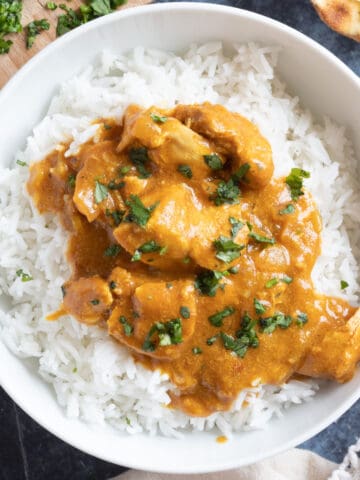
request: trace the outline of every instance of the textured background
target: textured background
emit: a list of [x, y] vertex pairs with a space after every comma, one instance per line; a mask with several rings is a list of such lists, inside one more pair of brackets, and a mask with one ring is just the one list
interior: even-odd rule
[[[0, 388], [0, 480], [106, 480], [123, 471], [122, 467], [106, 463], [85, 454], [69, 446], [50, 434], [24, 414]], [[355, 42], [332, 32], [320, 20], [307, 0], [220, 0], [212, 3], [219, 3], [245, 9], [269, 16], [299, 30], [328, 48], [360, 76], [360, 46]], [[318, 435], [301, 446], [312, 450], [336, 462], [341, 461], [348, 447], [360, 434], [360, 401], [340, 419]]]

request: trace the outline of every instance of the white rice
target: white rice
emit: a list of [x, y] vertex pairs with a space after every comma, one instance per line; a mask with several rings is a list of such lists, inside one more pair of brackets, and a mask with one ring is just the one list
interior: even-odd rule
[[[41, 159], [61, 142], [72, 140], [68, 154], [75, 152], [80, 144], [96, 134], [96, 127], [90, 123], [99, 116], [121, 118], [126, 106], [134, 102], [146, 107], [153, 105], [169, 107], [175, 104], [208, 101], [221, 104], [246, 116], [256, 123], [272, 145], [276, 175], [285, 175], [295, 165], [311, 171], [311, 177], [306, 183], [318, 202], [324, 224], [322, 253], [313, 272], [313, 278], [318, 289], [327, 294], [342, 296], [355, 304], [359, 301], [358, 269], [355, 258], [359, 258], [360, 230], [356, 217], [360, 209], [360, 188], [354, 183], [356, 167], [352, 146], [346, 138], [344, 130], [328, 119], [317, 124], [311, 114], [300, 106], [298, 98], [287, 95], [285, 85], [274, 74], [279, 50], [254, 44], [235, 46], [231, 56], [224, 56], [221, 43], [213, 42], [200, 46], [191, 46], [183, 57], [140, 47], [121, 57], [105, 52], [97, 63], [63, 84], [50, 106], [48, 114], [34, 130], [25, 150], [17, 155], [17, 159], [30, 163]], [[262, 428], [274, 415], [279, 416], [288, 406], [310, 400], [318, 388], [317, 382], [291, 381], [282, 387], [260, 386], [241, 392], [230, 412], [213, 414], [206, 418], [193, 418], [164, 407], [169, 403], [168, 389], [172, 388], [165, 374], [149, 371], [134, 363], [128, 351], [96, 327], [88, 328], [67, 316], [56, 322], [47, 322], [44, 317], [61, 303], [61, 286], [70, 274], [64, 255], [66, 236], [56, 219], [39, 215], [30, 202], [25, 190], [29, 168], [14, 165], [12, 169], [0, 168], [0, 274], [0, 290], [10, 299], [8, 312], [0, 314], [0, 327], [3, 340], [17, 357], [36, 359], [40, 376], [54, 388], [58, 400], [68, 416], [98, 423], [107, 422], [116, 428], [131, 433], [144, 431], [178, 437], [183, 429], [210, 430], [216, 427], [227, 436], [233, 431]], [[30, 274], [34, 280], [25, 283], [15, 274], [18, 269]], [[344, 291], [340, 291], [340, 279], [346, 280], [350, 286]]]

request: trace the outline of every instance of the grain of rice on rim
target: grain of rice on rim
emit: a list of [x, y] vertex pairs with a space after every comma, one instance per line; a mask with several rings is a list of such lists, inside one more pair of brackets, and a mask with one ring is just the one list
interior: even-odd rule
[[[310, 113], [301, 107], [297, 98], [289, 95], [284, 84], [274, 71], [279, 53], [277, 48], [249, 44], [234, 46], [231, 56], [225, 56], [220, 42], [213, 42], [198, 46], [193, 44], [183, 56], [139, 47], [125, 55], [117, 56], [105, 51], [97, 62], [63, 84], [51, 103], [47, 116], [35, 127], [24, 151], [17, 154], [16, 158], [29, 164], [42, 158], [61, 143], [71, 141], [67, 155], [75, 154], [81, 143], [96, 135], [96, 127], [90, 123], [97, 117], [113, 117], [120, 120], [127, 105], [134, 102], [146, 108], [152, 105], [166, 108], [178, 103], [197, 103], [205, 101], [222, 104], [229, 109], [241, 113], [257, 124], [272, 145], [276, 176], [286, 175], [294, 165], [311, 171], [311, 177], [305, 184], [315, 197], [323, 219], [322, 254], [314, 267], [313, 278], [318, 290], [331, 295], [342, 296], [354, 304], [359, 301], [358, 268], [355, 258], [359, 258], [360, 229], [356, 218], [360, 209], [360, 190], [355, 181], [356, 164], [351, 144], [346, 138], [344, 129], [325, 118], [318, 124]], [[96, 423], [107, 423], [120, 430], [132, 433], [144, 431], [177, 437], [185, 430], [210, 430], [216, 427], [226, 436], [235, 431], [263, 428], [272, 417], [282, 415], [288, 406], [310, 400], [320, 386], [314, 380], [304, 381], [293, 380], [282, 386], [256, 386], [240, 393], [230, 412], [215, 413], [206, 418], [194, 418], [164, 407], [170, 401], [167, 391], [173, 387], [165, 375], [158, 371], [152, 372], [135, 363], [126, 349], [111, 339], [100, 329], [83, 325], [67, 316], [55, 322], [47, 322], [44, 317], [61, 303], [61, 286], [70, 274], [63, 252], [67, 237], [57, 219], [39, 214], [29, 200], [25, 187], [28, 175], [28, 167], [13, 165], [11, 169], [0, 167], [0, 252], [0, 290], [12, 299], [10, 309], [0, 314], [1, 337], [15, 355], [25, 358], [35, 357], [41, 377], [54, 388], [58, 401], [68, 416]], [[30, 274], [34, 280], [25, 283], [15, 274], [18, 269]], [[340, 291], [340, 279], [346, 280], [350, 286], [344, 291]]]

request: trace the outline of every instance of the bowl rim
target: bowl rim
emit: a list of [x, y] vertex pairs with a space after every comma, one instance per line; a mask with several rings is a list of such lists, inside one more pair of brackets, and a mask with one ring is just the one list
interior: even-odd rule
[[[182, 11], [187, 10], [195, 13], [206, 10], [235, 15], [244, 19], [254, 19], [284, 32], [315, 50], [317, 54], [325, 57], [337, 69], [342, 71], [360, 92], [360, 78], [336, 56], [316, 41], [293, 28], [263, 15], [239, 8], [229, 6], [199, 2], [181, 2], [177, 1], [137, 6], [101, 17], [79, 27], [54, 41], [39, 52], [24, 65], [18, 71], [5, 85], [0, 91], [0, 104], [6, 97], [12, 93], [31, 69], [35, 68], [42, 59], [56, 51], [58, 47], [71, 42], [88, 31], [97, 29], [98, 26], [103, 25], [131, 16], [144, 15], [148, 12]], [[352, 394], [345, 400], [325, 419], [317, 423], [311, 428], [280, 445], [268, 450], [266, 455], [259, 453], [251, 456], [245, 461], [241, 463], [235, 457], [230, 460], [221, 460], [217, 466], [192, 469], [186, 465], [176, 465], [173, 469], [165, 468], [148, 469], [150, 471], [162, 473], [189, 474], [223, 471], [247, 465], [275, 455], [294, 447], [314, 436], [335, 421], [353, 405], [360, 397], [360, 381], [358, 386]], [[51, 426], [51, 421], [45, 421], [37, 412], [33, 412], [27, 407], [25, 397], [18, 396], [12, 387], [12, 383], [0, 378], [0, 385], [10, 397], [23, 411], [44, 428], [60, 439], [74, 447], [88, 454], [106, 461], [120, 465], [119, 460], [110, 455], [99, 454], [94, 446], [90, 444], [84, 445], [82, 441], [76, 438], [71, 438], [58, 427]], [[147, 467], [140, 462], [127, 462], [126, 467], [141, 470]], [[3, 341], [0, 347], [8, 348]], [[121, 459], [122, 466], [125, 460]]]

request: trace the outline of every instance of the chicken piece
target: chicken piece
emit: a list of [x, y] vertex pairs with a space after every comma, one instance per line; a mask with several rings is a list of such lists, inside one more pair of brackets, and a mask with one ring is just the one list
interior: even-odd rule
[[92, 325], [101, 321], [109, 310], [113, 302], [113, 298], [108, 283], [99, 276], [95, 276], [66, 282], [63, 287], [64, 292], [64, 296], [62, 309], [69, 314], [75, 317], [79, 322]]
[[360, 309], [358, 309], [352, 317], [344, 324], [336, 326], [330, 326], [321, 341], [317, 343], [313, 346], [304, 363], [299, 371], [301, 374], [313, 377], [320, 377], [335, 380], [340, 383], [344, 383], [350, 380], [353, 376], [355, 372], [357, 363], [360, 361]]
[[245, 176], [250, 188], [263, 188], [270, 180], [274, 170], [271, 147], [267, 140], [261, 135], [257, 127], [247, 119], [238, 114], [232, 113], [220, 105], [213, 105], [207, 102], [203, 104], [193, 105], [180, 105], [175, 108], [173, 115], [190, 128], [209, 139], [214, 143], [218, 151], [231, 158], [231, 170], [235, 174], [243, 164], [248, 164], [250, 168]]
[[[122, 138], [117, 150], [121, 152], [132, 147], [137, 147], [140, 145], [148, 149], [148, 155], [152, 162], [169, 173], [169, 163], [177, 175], [182, 176], [181, 172], [177, 169], [186, 166], [190, 168], [192, 177], [197, 178], [206, 178], [211, 174], [211, 170], [205, 161], [204, 156], [211, 155], [214, 151], [212, 144], [195, 132], [185, 126], [178, 120], [167, 115], [172, 112], [161, 111], [155, 107], [142, 111], [136, 106], [131, 105], [125, 113], [124, 130]], [[152, 116], [156, 115], [165, 119], [163, 122], [154, 120]], [[219, 155], [223, 163], [226, 161]]]
[[[141, 227], [135, 223], [121, 223], [114, 231], [114, 236], [120, 245], [133, 255], [137, 250], [140, 254], [138, 260], [162, 268], [174, 268], [174, 261], [181, 265], [184, 258], [188, 256], [192, 239], [196, 233], [196, 227], [199, 221], [200, 206], [191, 188], [183, 184], [164, 187], [143, 196], [141, 200], [146, 207], [156, 205], [145, 227]], [[143, 246], [149, 242], [154, 242], [154, 248], [146, 251]]]
[[106, 221], [106, 211], [124, 210], [124, 204], [121, 193], [123, 182], [119, 177], [118, 172], [120, 165], [126, 163], [127, 158], [116, 154], [111, 151], [112, 142], [105, 141], [98, 144], [84, 148], [80, 154], [80, 163], [82, 166], [77, 175], [73, 200], [77, 208], [82, 214], [86, 216], [88, 221], [92, 222], [101, 215]]
[[[135, 292], [132, 298], [132, 314], [130, 314], [131, 309], [126, 302], [114, 309], [108, 321], [109, 333], [121, 342], [143, 354], [156, 358], [167, 359], [173, 359], [179, 357], [184, 346], [194, 333], [196, 318], [196, 307], [193, 281], [174, 281], [170, 283], [158, 282], [146, 283], [136, 288]], [[161, 297], [161, 308], [159, 308], [159, 301]], [[125, 323], [130, 326], [124, 328]]]
[[360, 5], [359, 0], [311, 0], [322, 21], [326, 23], [330, 28], [339, 33], [360, 42]]

